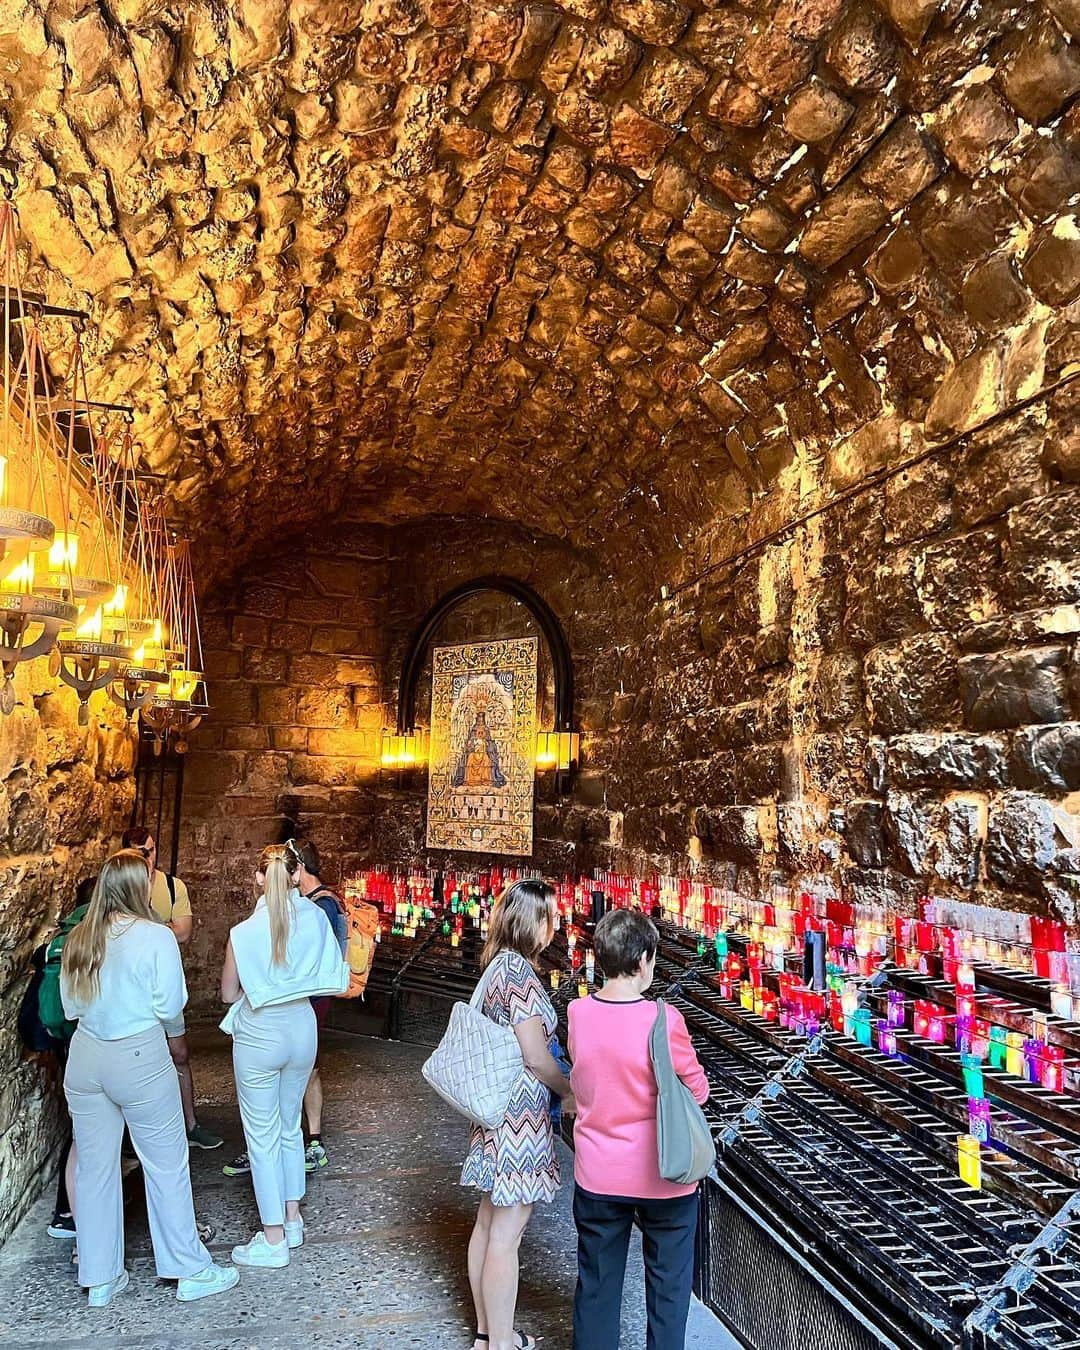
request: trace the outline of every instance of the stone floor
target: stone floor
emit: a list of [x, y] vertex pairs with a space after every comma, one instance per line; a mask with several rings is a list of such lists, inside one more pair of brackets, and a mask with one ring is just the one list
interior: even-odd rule
[[[464, 1256], [475, 1198], [455, 1185], [464, 1147], [464, 1125], [423, 1084], [418, 1069], [427, 1051], [396, 1043], [335, 1035], [324, 1053], [325, 1131], [332, 1164], [310, 1182], [306, 1206], [307, 1240], [286, 1272], [244, 1272], [238, 1290], [194, 1305], [181, 1305], [155, 1276], [145, 1217], [136, 1199], [129, 1212], [127, 1252], [132, 1284], [110, 1309], [91, 1312], [76, 1285], [69, 1244], [46, 1236], [52, 1195], [42, 1197], [0, 1252], [0, 1347], [138, 1347], [142, 1350], [303, 1350], [307, 1347], [407, 1347], [413, 1350], [468, 1350], [471, 1319]], [[256, 1213], [249, 1180], [224, 1178], [220, 1166], [243, 1146], [225, 1039], [213, 1033], [195, 1043], [194, 1066], [202, 1120], [226, 1137], [224, 1149], [192, 1155], [197, 1212], [218, 1229], [211, 1248], [219, 1261], [255, 1228]], [[564, 1185], [558, 1205], [539, 1208], [524, 1242], [519, 1324], [543, 1340], [543, 1350], [569, 1350], [568, 1313], [574, 1281], [574, 1236], [569, 1210], [570, 1188]], [[633, 1253], [624, 1308], [623, 1350], [642, 1350], [644, 1317], [639, 1248]], [[703, 1308], [694, 1305], [687, 1345], [692, 1350], [726, 1350], [735, 1344]]]

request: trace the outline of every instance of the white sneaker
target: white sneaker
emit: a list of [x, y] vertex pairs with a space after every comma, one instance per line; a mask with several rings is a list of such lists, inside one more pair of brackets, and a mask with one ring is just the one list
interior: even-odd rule
[[304, 1244], [304, 1222], [301, 1218], [294, 1221], [286, 1221], [284, 1225], [285, 1238], [289, 1249], [296, 1249]]
[[289, 1263], [289, 1245], [286, 1239], [272, 1245], [268, 1242], [263, 1232], [259, 1230], [247, 1244], [239, 1245], [232, 1249], [232, 1260], [238, 1265], [277, 1269], [286, 1267]]
[[130, 1279], [128, 1271], [124, 1269], [118, 1277], [107, 1283], [90, 1287], [89, 1292], [88, 1305], [93, 1308], [103, 1308], [109, 1305], [114, 1297], [127, 1288]]
[[178, 1280], [176, 1297], [180, 1301], [194, 1301], [225, 1292], [239, 1284], [239, 1271], [233, 1267], [223, 1267], [213, 1263], [196, 1275]]

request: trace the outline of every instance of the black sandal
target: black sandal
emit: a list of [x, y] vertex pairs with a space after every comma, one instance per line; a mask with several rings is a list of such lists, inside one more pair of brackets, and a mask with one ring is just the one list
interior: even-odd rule
[[[537, 1350], [538, 1345], [538, 1341], [528, 1334], [519, 1331], [515, 1329], [514, 1336], [520, 1340], [520, 1345], [516, 1346], [516, 1350]], [[477, 1332], [474, 1336], [474, 1340], [487, 1341], [490, 1339], [488, 1333], [481, 1333]]]

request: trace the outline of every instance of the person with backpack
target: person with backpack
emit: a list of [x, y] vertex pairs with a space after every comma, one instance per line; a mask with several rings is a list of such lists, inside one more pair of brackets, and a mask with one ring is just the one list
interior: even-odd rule
[[[24, 1044], [35, 1053], [50, 1052], [56, 1056], [62, 1078], [67, 1062], [69, 1043], [77, 1025], [66, 1018], [62, 1002], [60, 983], [62, 953], [67, 937], [84, 916], [93, 893], [97, 877], [89, 877], [77, 886], [75, 908], [59, 921], [59, 931], [47, 942], [37, 948], [31, 958], [33, 972], [19, 1013], [19, 1027]], [[58, 1164], [57, 1192], [52, 1219], [47, 1229], [50, 1237], [74, 1240], [76, 1233], [73, 1202], [76, 1155], [69, 1121]]]
[[85, 916], [64, 942], [60, 986], [65, 1015], [79, 1024], [71, 1040], [64, 1085], [78, 1152], [76, 1191], [80, 1284], [88, 1288], [90, 1308], [105, 1308], [130, 1282], [125, 1266], [121, 1147], [126, 1124], [142, 1163], [155, 1265], [159, 1278], [177, 1281], [177, 1299], [189, 1302], [225, 1292], [238, 1283], [238, 1271], [215, 1265], [198, 1233], [193, 1206], [189, 1155], [178, 1079], [168, 1051], [164, 1028], [180, 1016], [188, 997], [176, 938], [150, 909], [150, 875], [143, 854], [127, 849], [110, 857], [103, 866]]
[[304, 1225], [299, 1209], [306, 1187], [301, 1105], [315, 1060], [317, 1036], [312, 997], [345, 993], [350, 973], [325, 912], [296, 889], [301, 866], [295, 843], [264, 849], [254, 876], [259, 898], [251, 916], [231, 929], [221, 979], [222, 1000], [231, 1005], [220, 1027], [233, 1037], [233, 1059], [237, 1093], [261, 1227], [246, 1244], [233, 1248], [234, 1263], [279, 1270], [289, 1264], [291, 1249], [304, 1244]]
[[[140, 852], [146, 860], [152, 876], [151, 908], [158, 918], [171, 928], [181, 948], [192, 938], [193, 916], [187, 887], [181, 879], [158, 869], [156, 840], [145, 826], [133, 826], [123, 833], [122, 847]], [[194, 1087], [184, 1018], [182, 1014], [165, 1029], [169, 1050], [178, 1074], [189, 1146], [211, 1151], [223, 1143], [222, 1138], [200, 1124], [196, 1117]]]

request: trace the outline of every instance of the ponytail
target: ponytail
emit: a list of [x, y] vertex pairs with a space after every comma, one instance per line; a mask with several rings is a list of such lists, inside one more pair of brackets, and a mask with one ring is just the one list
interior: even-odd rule
[[283, 850], [279, 846], [264, 849], [259, 869], [264, 875], [264, 896], [269, 919], [271, 938], [271, 959], [273, 966], [285, 965], [288, 938], [293, 915], [291, 894], [298, 876], [300, 860], [288, 846]]

